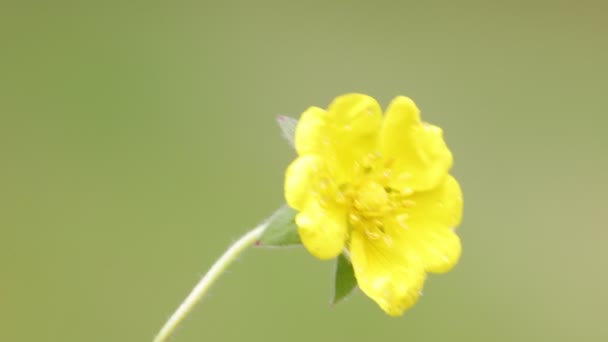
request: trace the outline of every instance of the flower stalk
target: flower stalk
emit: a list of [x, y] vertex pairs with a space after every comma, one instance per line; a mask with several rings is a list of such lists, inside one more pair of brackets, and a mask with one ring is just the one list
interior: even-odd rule
[[175, 331], [180, 324], [201, 300], [212, 285], [236, 258], [246, 249], [257, 241], [262, 235], [270, 222], [266, 221], [244, 235], [231, 246], [226, 251], [213, 265], [194, 288], [157, 334], [153, 341], [156, 342], [166, 342]]

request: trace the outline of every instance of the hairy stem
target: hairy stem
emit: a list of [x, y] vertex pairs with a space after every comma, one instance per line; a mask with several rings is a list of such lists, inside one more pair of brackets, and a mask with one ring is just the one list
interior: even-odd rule
[[240, 254], [248, 247], [260, 238], [269, 223], [265, 222], [255, 228], [244, 235], [229, 248], [215, 263], [203, 277], [186, 298], [161, 329], [154, 339], [153, 342], [165, 342], [175, 331], [180, 324], [200, 301], [211, 286], [235, 259]]

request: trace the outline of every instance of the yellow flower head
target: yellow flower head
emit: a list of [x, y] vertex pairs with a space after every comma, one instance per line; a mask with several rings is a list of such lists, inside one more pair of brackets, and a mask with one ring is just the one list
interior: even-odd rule
[[449, 173], [454, 158], [443, 140], [442, 129], [420, 121], [418, 108], [410, 98], [399, 96], [392, 101], [383, 118], [380, 106], [374, 98], [360, 94], [348, 94], [336, 98], [326, 110], [313, 106], [302, 114], [295, 132], [295, 146], [299, 157], [287, 168], [285, 183], [285, 196], [288, 204], [298, 211], [296, 222], [302, 242], [311, 254], [321, 259], [331, 259], [348, 250], [359, 288], [390, 315], [397, 316], [416, 303], [428, 272], [441, 273], [449, 271], [457, 262], [461, 253], [460, 240], [453, 230], [460, 223], [462, 214], [462, 194], [458, 183]]

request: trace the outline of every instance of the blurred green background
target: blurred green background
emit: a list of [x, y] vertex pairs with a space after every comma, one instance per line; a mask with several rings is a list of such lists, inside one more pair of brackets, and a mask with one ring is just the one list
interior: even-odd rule
[[412, 96], [422, 110], [424, 119], [443, 127], [456, 161], [454, 171], [465, 191], [465, 218], [460, 230], [465, 250], [461, 262], [452, 273], [430, 277], [419, 305], [400, 318], [390, 318], [359, 292], [342, 305], [330, 307], [332, 263], [318, 261], [301, 249], [249, 251], [223, 276], [173, 341], [608, 341], [608, 281], [607, 174], [608, 5], [604, 2], [530, 1], [525, 2], [315, 1], [302, 2], [273, 1], [181, 2], [63, 2], [1, 1], [0, 12], [0, 341], [149, 341], [218, 255], [241, 234], [261, 221], [282, 203], [283, 172], [295, 154], [281, 138], [275, 123], [276, 114], [298, 115], [310, 105], [326, 106], [336, 95], [354, 91], [374, 95], [384, 106], [397, 94]]

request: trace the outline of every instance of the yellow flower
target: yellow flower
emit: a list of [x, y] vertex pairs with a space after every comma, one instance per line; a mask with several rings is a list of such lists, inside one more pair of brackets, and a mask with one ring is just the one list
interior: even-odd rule
[[428, 272], [441, 273], [449, 271], [457, 262], [461, 253], [461, 243], [453, 229], [460, 224], [462, 213], [462, 194], [458, 183], [449, 173], [454, 158], [446, 145], [440, 128], [420, 121], [419, 110], [411, 99], [401, 96], [394, 99], [389, 106], [384, 117], [377, 101], [368, 96], [360, 94], [348, 94], [336, 98], [326, 110], [313, 106], [302, 114], [295, 133], [295, 146], [299, 157], [287, 168], [285, 183], [285, 196], [288, 204], [297, 211], [296, 222], [302, 242], [311, 254], [321, 259], [331, 259], [348, 250], [359, 288], [389, 315], [397, 316], [416, 303]]

